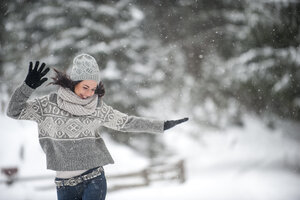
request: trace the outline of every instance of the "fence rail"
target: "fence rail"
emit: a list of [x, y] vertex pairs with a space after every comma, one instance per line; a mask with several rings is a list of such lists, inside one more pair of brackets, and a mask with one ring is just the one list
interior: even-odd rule
[[[162, 163], [150, 166], [142, 170], [135, 172], [128, 173], [107, 175], [108, 183], [108, 191], [112, 192], [117, 190], [149, 186], [151, 183], [159, 181], [178, 181], [179, 183], [183, 183], [186, 181], [184, 160], [181, 160], [174, 163]], [[43, 180], [52, 180], [55, 178], [52, 176], [41, 176], [19, 177], [17, 176], [18, 168], [15, 167], [11, 168], [2, 168], [1, 172], [6, 175], [6, 180], [0, 180], [0, 184], [6, 184], [11, 185], [17, 182], [25, 182]], [[52, 185], [40, 186], [35, 189], [39, 190], [49, 190], [55, 188], [54, 182]]]

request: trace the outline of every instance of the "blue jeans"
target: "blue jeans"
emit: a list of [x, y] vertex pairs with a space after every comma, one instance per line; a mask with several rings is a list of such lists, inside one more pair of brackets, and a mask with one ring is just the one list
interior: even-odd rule
[[[66, 186], [58, 187], [56, 188], [57, 192], [57, 196], [58, 200], [105, 200], [107, 189], [107, 185], [105, 176], [104, 171], [102, 171], [100, 176], [98, 176], [92, 179], [85, 181], [82, 182], [77, 185], [73, 186]], [[91, 172], [94, 169], [92, 169], [85, 172], [81, 175], [84, 175]], [[60, 178], [59, 178], [55, 178], [55, 180], [65, 180]]]

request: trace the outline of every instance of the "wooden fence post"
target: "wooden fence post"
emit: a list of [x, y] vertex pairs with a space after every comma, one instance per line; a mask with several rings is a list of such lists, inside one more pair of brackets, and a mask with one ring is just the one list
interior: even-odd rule
[[146, 183], [147, 187], [150, 183], [148, 171], [149, 170], [145, 169], [142, 171], [142, 175], [145, 181], [145, 185]]
[[179, 174], [179, 178], [181, 183], [184, 183], [186, 181], [185, 174], [184, 164], [184, 160], [182, 160], [178, 162], [177, 167], [178, 165]]
[[18, 172], [18, 168], [16, 167], [11, 167], [9, 168], [3, 168], [1, 169], [1, 173], [3, 173], [7, 178], [6, 184], [9, 185], [10, 185], [14, 182], [14, 178], [17, 174]]

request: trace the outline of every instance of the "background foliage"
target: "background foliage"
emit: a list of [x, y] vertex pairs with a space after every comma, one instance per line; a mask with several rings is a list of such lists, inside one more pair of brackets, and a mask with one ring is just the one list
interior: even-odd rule
[[[194, 123], [211, 127], [221, 128], [233, 123], [242, 125], [241, 114], [246, 111], [254, 112], [262, 117], [271, 116], [300, 121], [300, 95], [299, 46], [300, 4], [295, 1], [207, 0], [200, 1], [184, 0], [166, 1], [162, 0], [148, 1], [129, 0], [111, 1], [71, 1], [55, 0], [50, 2], [45, 0], [37, 1], [12, 0], [0, 3], [0, 34], [0, 93], [1, 109], [3, 113], [10, 95], [16, 86], [24, 80], [29, 60], [40, 60], [57, 69], [68, 71], [75, 55], [81, 52], [90, 53], [96, 58], [101, 69], [101, 76], [106, 89], [105, 101], [117, 109], [130, 114], [167, 119], [171, 119], [178, 115], [187, 114]], [[163, 147], [160, 141], [152, 135], [144, 134], [139, 135], [142, 145], [138, 145], [126, 135], [113, 132], [114, 139], [134, 147], [151, 156], [155, 156], [157, 150]], [[40, 96], [54, 90], [53, 86], [39, 88], [35, 94]], [[160, 102], [167, 102], [167, 106], [159, 107], [161, 112], [152, 112]], [[174, 113], [173, 117], [165, 113]]]

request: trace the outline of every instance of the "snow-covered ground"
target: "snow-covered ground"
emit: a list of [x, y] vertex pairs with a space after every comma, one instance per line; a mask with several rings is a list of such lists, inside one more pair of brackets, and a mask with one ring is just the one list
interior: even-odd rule
[[[300, 147], [297, 135], [298, 126], [291, 123], [275, 124], [277, 128], [273, 130], [268, 128], [259, 120], [254, 117], [247, 116], [245, 120], [246, 124], [243, 128], [231, 127], [224, 130], [200, 130], [198, 135], [191, 136], [190, 132], [193, 122], [168, 130], [161, 136], [168, 148], [174, 152], [174, 156], [169, 160], [185, 159], [187, 181], [182, 185], [176, 181], [170, 182], [159, 182], [152, 184], [148, 187], [131, 189], [108, 193], [107, 200], [165, 200], [169, 199], [176, 200], [261, 200], [300, 200]], [[37, 128], [34, 122], [16, 121], [4, 116], [0, 116], [1, 137], [0, 144], [0, 167], [18, 166], [20, 168], [19, 177], [43, 175], [55, 176], [53, 172], [46, 169], [45, 158], [37, 138]], [[53, 184], [53, 179], [42, 181], [22, 182], [11, 185], [0, 184], [0, 200], [9, 200], [56, 199], [56, 193], [54, 188], [49, 190], [37, 190]], [[106, 174], [125, 173], [139, 170], [147, 166], [149, 161], [127, 147], [118, 145], [105, 137], [107, 145], [115, 160], [116, 164], [105, 167]], [[24, 145], [23, 160], [20, 160], [21, 145]], [[1, 173], [0, 180], [5, 179]]]

